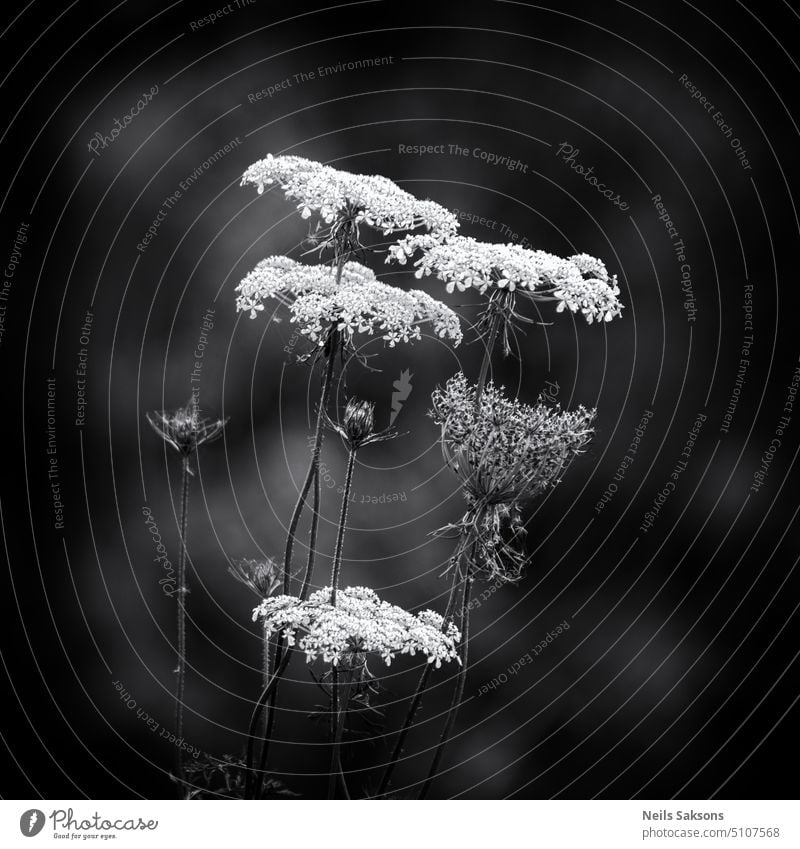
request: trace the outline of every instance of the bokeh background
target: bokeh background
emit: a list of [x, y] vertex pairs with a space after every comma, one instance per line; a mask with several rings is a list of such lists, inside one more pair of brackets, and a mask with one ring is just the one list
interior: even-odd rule
[[[234, 310], [234, 286], [264, 255], [300, 255], [307, 226], [279, 194], [238, 187], [241, 171], [268, 152], [300, 154], [358, 172], [384, 174], [411, 192], [497, 224], [464, 223], [461, 232], [492, 241], [516, 240], [554, 253], [599, 255], [620, 278], [624, 318], [598, 327], [549, 311], [493, 366], [494, 378], [529, 402], [548, 386], [565, 407], [597, 406], [597, 437], [560, 485], [529, 510], [527, 575], [518, 585], [487, 590], [473, 616], [472, 664], [457, 727], [432, 796], [474, 798], [791, 797], [798, 789], [781, 769], [797, 723], [797, 459], [800, 406], [791, 412], [761, 487], [750, 489], [779, 427], [798, 360], [796, 321], [798, 15], [788, 3], [461, 2], [247, 3], [78, 3], [13, 5], [5, 10], [2, 232], [4, 424], [2, 479], [4, 746], [0, 791], [4, 797], [170, 798], [174, 749], [142, 717], [171, 728], [175, 615], [142, 510], [149, 507], [173, 562], [177, 560], [179, 462], [145, 425], [145, 411], [176, 407], [188, 400], [198, 342], [205, 344], [198, 390], [205, 415], [231, 417], [223, 438], [197, 457], [188, 534], [191, 583], [186, 739], [203, 757], [238, 756], [259, 682], [260, 636], [249, 618], [255, 599], [226, 573], [230, 558], [281, 554], [284, 530], [308, 459], [307, 439], [319, 381], [282, 311], [251, 321]], [[388, 421], [394, 382], [408, 369], [413, 388], [395, 423], [406, 436], [361, 452], [345, 550], [344, 584], [366, 584], [397, 605], [443, 609], [448, 543], [430, 534], [462, 513], [456, 481], [444, 469], [427, 412], [431, 390], [460, 368], [476, 375], [481, 347], [427, 338], [412, 346], [365, 345], [372, 371], [350, 361], [336, 389], [339, 403], [352, 393], [375, 401], [381, 422]], [[294, 793], [324, 795], [328, 757], [323, 727], [308, 720], [319, 694], [299, 658], [282, 693], [272, 767]], [[398, 795], [412, 795], [424, 775], [449, 702], [453, 669], [436, 673], [394, 784]], [[327, 578], [346, 455], [336, 438], [325, 446], [318, 586]], [[373, 789], [393, 740], [375, 732], [346, 748], [345, 769], [361, 795]], [[386, 731], [397, 728], [420, 667], [408, 658], [381, 672]], [[667, 483], [699, 414], [706, 415], [687, 465], [651, 527], [643, 518]], [[158, 91], [114, 140], [93, 153], [88, 145], [156, 86]], [[507, 670], [565, 620], [570, 627], [513, 676]], [[751, 286], [753, 345], [738, 385], [745, 320], [746, 286]], [[423, 284], [473, 321], [477, 299]], [[630, 469], [614, 478], [645, 412], [653, 413]], [[409, 271], [386, 266], [375, 253], [373, 268], [398, 287], [418, 286]], [[658, 194], [685, 246], [687, 279], [655, 200]], [[570, 165], [578, 162], [620, 196], [613, 204]], [[76, 425], [80, 369], [86, 364], [86, 421]], [[520, 161], [517, 171], [488, 164], [475, 149]], [[404, 145], [445, 145], [446, 154], [410, 155]], [[137, 249], [159, 210], [165, 211], [154, 239]], [[54, 483], [60, 488], [64, 527], [54, 509]], [[117, 681], [143, 714], [125, 706]], [[381, 58], [372, 68], [346, 65]], [[619, 487], [599, 510], [610, 483]]]

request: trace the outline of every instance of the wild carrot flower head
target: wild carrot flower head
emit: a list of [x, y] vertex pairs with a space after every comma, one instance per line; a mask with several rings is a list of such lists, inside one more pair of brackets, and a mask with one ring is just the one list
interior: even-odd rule
[[389, 666], [396, 655], [421, 653], [438, 668], [445, 662], [458, 658], [456, 647], [461, 635], [453, 623], [445, 624], [442, 616], [430, 610], [413, 614], [379, 599], [375, 592], [365, 587], [354, 587], [338, 590], [335, 606], [330, 603], [332, 588], [326, 587], [311, 594], [305, 602], [294, 596], [283, 595], [265, 599], [253, 612], [253, 620], [262, 617], [269, 633], [282, 632], [290, 646], [296, 645], [304, 652], [309, 663], [318, 658], [335, 665], [346, 664], [351, 654], [377, 653]]
[[581, 407], [569, 412], [542, 402], [530, 406], [506, 397], [501, 390], [489, 382], [476, 405], [476, 388], [460, 373], [434, 392], [432, 418], [442, 429], [442, 450], [446, 463], [459, 476], [468, 510], [461, 521], [444, 529], [461, 537], [461, 544], [476, 569], [506, 580], [515, 580], [520, 576], [525, 557], [520, 546], [524, 533], [521, 518], [521, 505], [559, 482], [561, 475], [571, 460], [583, 450], [590, 440], [596, 411]]
[[321, 347], [325, 345], [331, 331], [337, 330], [348, 343], [356, 333], [379, 334], [392, 348], [399, 342], [407, 342], [421, 339], [420, 325], [428, 322], [439, 337], [447, 338], [458, 344], [462, 337], [459, 319], [450, 308], [421, 291], [407, 291], [378, 282], [370, 269], [356, 262], [345, 263], [339, 279], [335, 268], [325, 265], [305, 265], [282, 255], [264, 259], [237, 285], [237, 310], [250, 312], [251, 319], [264, 309], [264, 300], [273, 298], [289, 306], [292, 322], [298, 324], [299, 331]]
[[356, 232], [362, 224], [380, 231], [385, 235], [424, 227], [433, 239], [439, 240], [454, 234], [458, 226], [456, 217], [443, 207], [431, 201], [419, 199], [401, 189], [393, 181], [381, 176], [354, 174], [297, 156], [269, 156], [251, 165], [242, 176], [242, 185], [253, 183], [261, 194], [266, 186], [276, 184], [283, 189], [287, 198], [296, 201], [302, 217], [307, 219], [315, 212], [326, 225], [334, 225], [338, 222], [349, 221]]
[[389, 250], [387, 262], [392, 259], [403, 264], [422, 246], [423, 252], [415, 264], [417, 278], [433, 275], [444, 281], [448, 292], [473, 288], [484, 294], [489, 290], [503, 290], [538, 301], [557, 301], [556, 312], [566, 310], [583, 314], [588, 323], [601, 320], [608, 321], [621, 315], [622, 305], [618, 297], [620, 292], [616, 276], [610, 276], [602, 261], [586, 254], [578, 254], [565, 259], [539, 250], [530, 250], [515, 244], [498, 244], [482, 242], [470, 237], [456, 236], [441, 244], [432, 243], [419, 236], [410, 235]]
[[201, 418], [193, 396], [186, 405], [172, 412], [163, 411], [146, 413], [146, 417], [153, 430], [166, 442], [183, 456], [187, 457], [203, 444], [212, 441], [220, 436], [227, 420], [211, 420]]
[[281, 573], [281, 568], [276, 561], [271, 558], [261, 559], [244, 558], [232, 562], [228, 570], [235, 579], [244, 585], [260, 598], [269, 597], [282, 584]]

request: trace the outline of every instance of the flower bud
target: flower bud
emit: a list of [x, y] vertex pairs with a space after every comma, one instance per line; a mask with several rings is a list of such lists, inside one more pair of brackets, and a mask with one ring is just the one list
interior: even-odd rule
[[350, 399], [347, 404], [344, 416], [343, 430], [347, 439], [353, 447], [357, 447], [371, 436], [374, 428], [374, 403]]
[[234, 561], [228, 570], [235, 579], [246, 586], [259, 597], [265, 598], [272, 595], [281, 584], [281, 568], [276, 561], [271, 558], [261, 559], [253, 559], [247, 558]]

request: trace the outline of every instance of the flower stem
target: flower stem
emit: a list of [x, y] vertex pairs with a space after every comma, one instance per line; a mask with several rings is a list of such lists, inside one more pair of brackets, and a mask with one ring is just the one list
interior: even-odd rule
[[[423, 695], [426, 690], [433, 664], [426, 663], [412, 699], [412, 702], [398, 736], [391, 756], [383, 775], [376, 797], [380, 797], [386, 794], [394, 770], [402, 752], [405, 741], [421, 704]], [[458, 582], [458, 574], [453, 556], [450, 564], [454, 571], [454, 576], [449, 593], [448, 600], [444, 616], [443, 628], [452, 614], [452, 610], [455, 598], [455, 592]]]
[[280, 677], [284, 673], [292, 652], [287, 652], [276, 667], [267, 684], [262, 691], [254, 707], [249, 726], [245, 761], [246, 765], [245, 788], [245, 798], [256, 798], [261, 786], [261, 780], [260, 776], [263, 771], [263, 765], [260, 766], [259, 775], [257, 786], [253, 786], [253, 763], [255, 743], [257, 737], [256, 733], [260, 717], [270, 696], [276, 687]]
[[[177, 623], [177, 657], [175, 703], [175, 731], [176, 739], [183, 738], [183, 711], [185, 691], [186, 665], [186, 596], [188, 592], [186, 577], [186, 566], [187, 554], [186, 547], [188, 508], [189, 476], [189, 457], [184, 455], [182, 462], [180, 519], [180, 546], [178, 564]], [[176, 761], [177, 777], [182, 786], [184, 780], [182, 748], [177, 747]], [[183, 795], [183, 786], [179, 793]]]
[[500, 317], [497, 312], [491, 316], [488, 334], [488, 340], [484, 352], [478, 379], [475, 404], [476, 411], [480, 412], [480, 404], [491, 362], [491, 358], [499, 330], [500, 324]]
[[[329, 775], [328, 798], [335, 798], [337, 785], [341, 772], [341, 742], [347, 702], [341, 710], [339, 703], [338, 667], [332, 662], [331, 667], [331, 704], [330, 733], [332, 748], [331, 763]], [[331, 606], [335, 607], [341, 566], [344, 536], [346, 528], [350, 493], [357, 450], [352, 447], [349, 452], [333, 563], [331, 582]]]
[[431, 785], [437, 774], [444, 750], [452, 732], [459, 706], [462, 702], [466, 677], [468, 661], [469, 631], [469, 619], [470, 609], [469, 602], [472, 579], [467, 572], [464, 579], [460, 628], [462, 633], [461, 652], [461, 667], [445, 725], [443, 730], [426, 780], [419, 794], [419, 799], [424, 799], [429, 791]]
[[340, 737], [338, 733], [340, 721], [338, 698], [338, 672], [336, 667], [332, 662], [331, 667], [331, 709], [329, 725], [329, 731], [332, 747], [331, 762], [329, 770], [328, 793], [328, 799], [334, 799], [336, 794], [336, 786], [338, 782], [339, 770], [339, 742]]
[[[290, 594], [291, 572], [291, 564], [298, 525], [311, 486], [318, 477], [320, 456], [324, 437], [324, 416], [327, 409], [331, 386], [337, 346], [334, 342], [327, 356], [327, 362], [322, 385], [320, 401], [318, 407], [314, 443], [311, 462], [292, 515], [288, 532], [284, 560], [284, 594]], [[315, 535], [318, 522], [318, 511], [314, 511], [312, 518], [311, 533]], [[309, 556], [313, 557], [313, 546]]]
[[349, 498], [352, 482], [356, 453], [356, 449], [351, 449], [349, 453], [338, 529], [333, 564], [331, 582], [331, 605], [335, 606], [341, 567], [343, 543], [349, 506]]
[[[291, 587], [291, 563], [299, 522], [310, 488], [314, 486], [308, 557], [300, 598], [305, 598], [312, 577], [319, 519], [319, 464], [324, 435], [324, 417], [329, 401], [336, 355], [338, 347], [335, 335], [328, 353], [318, 408], [311, 462], [290, 521], [284, 559], [284, 593], [289, 594]], [[249, 734], [254, 735], [258, 722], [256, 716], [266, 707], [258, 776], [254, 788], [252, 772], [254, 748], [252, 739], [248, 739], [246, 763], [247, 771], [245, 795], [249, 798], [252, 791], [257, 798], [266, 763], [269, 746], [274, 728], [275, 711], [278, 689], [278, 678], [286, 668], [291, 653], [283, 653], [284, 638], [280, 633], [276, 639], [273, 665], [276, 672], [269, 684], [265, 684], [262, 696], [270, 700], [266, 705], [259, 698], [251, 717]]]

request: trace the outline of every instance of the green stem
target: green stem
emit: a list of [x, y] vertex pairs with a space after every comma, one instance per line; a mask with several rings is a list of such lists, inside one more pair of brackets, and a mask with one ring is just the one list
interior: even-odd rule
[[443, 730], [426, 780], [419, 794], [419, 799], [424, 799], [429, 791], [431, 785], [437, 774], [444, 750], [452, 732], [458, 710], [463, 698], [468, 663], [470, 596], [471, 584], [472, 580], [467, 573], [464, 579], [464, 587], [462, 601], [461, 621], [460, 625], [462, 634], [461, 649], [461, 667], [445, 725]]
[[[182, 738], [184, 725], [183, 714], [185, 691], [186, 665], [186, 596], [188, 592], [186, 577], [186, 566], [187, 554], [186, 547], [188, 508], [189, 474], [189, 458], [184, 456], [182, 463], [180, 522], [180, 545], [178, 565], [177, 624], [177, 658], [175, 704], [175, 734], [177, 739]], [[183, 771], [183, 749], [177, 747], [176, 761], [177, 777], [181, 785], [179, 793], [183, 796], [184, 769]]]

